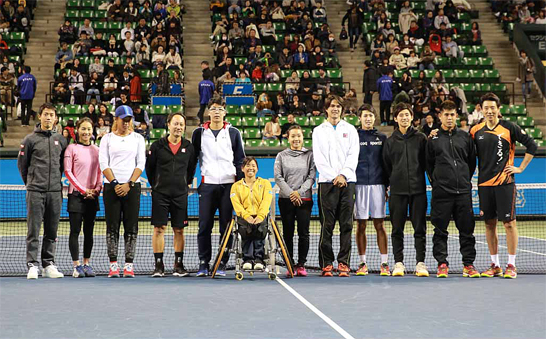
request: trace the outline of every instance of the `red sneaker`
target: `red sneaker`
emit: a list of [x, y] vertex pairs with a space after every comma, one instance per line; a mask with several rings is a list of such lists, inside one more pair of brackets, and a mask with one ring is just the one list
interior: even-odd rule
[[444, 263], [439, 266], [438, 265], [437, 274], [437, 278], [447, 278], [448, 276], [449, 267]]
[[464, 266], [463, 271], [463, 277], [475, 278], [479, 278], [480, 277], [480, 273], [477, 271], [473, 265], [467, 265], [469, 266]]
[[120, 270], [119, 266], [117, 262], [111, 262], [110, 264], [110, 268], [108, 276], [108, 278], [119, 278], [120, 276]]
[[501, 268], [493, 263], [492, 263], [489, 269], [481, 273], [481, 277], [485, 277], [489, 278], [502, 276], [503, 274], [502, 268]]
[[517, 278], [517, 270], [515, 266], [510, 264], [508, 265], [507, 266], [504, 274], [504, 278], [508, 278], [513, 279]]
[[308, 275], [306, 270], [304, 266], [298, 266], [296, 270], [296, 276], [306, 277]]
[[324, 277], [333, 277], [333, 272], [332, 274], [333, 268], [334, 267], [330, 264], [323, 268], [322, 269], [322, 274], [320, 274]]
[[123, 277], [126, 278], [134, 278], [134, 271], [133, 264], [131, 263], [126, 263], [124, 266]]
[[350, 269], [347, 265], [343, 263], [339, 263], [338, 268], [338, 273], [339, 277], [349, 277], [350, 275]]

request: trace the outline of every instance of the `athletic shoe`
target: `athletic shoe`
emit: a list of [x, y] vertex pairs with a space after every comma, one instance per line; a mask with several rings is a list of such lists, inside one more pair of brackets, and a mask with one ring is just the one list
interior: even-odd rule
[[368, 275], [368, 269], [366, 263], [361, 263], [359, 266], [358, 270], [356, 271], [356, 275], [359, 276], [363, 276]]
[[380, 276], [389, 276], [391, 275], [389, 265], [386, 263], [382, 263], [380, 269]]
[[333, 277], [333, 272], [332, 274], [333, 268], [334, 267], [330, 264], [323, 268], [322, 269], [322, 273], [321, 275], [325, 277]]
[[517, 270], [515, 266], [510, 264], [508, 264], [505, 271], [504, 276], [504, 278], [508, 278], [513, 279], [517, 278]]
[[96, 276], [91, 266], [89, 265], [83, 265], [83, 269], [86, 277], [94, 277]]
[[501, 277], [503, 274], [502, 268], [501, 268], [493, 263], [492, 263], [489, 269], [481, 273], [481, 277], [491, 278], [494, 277]]
[[339, 263], [338, 266], [338, 276], [341, 277], [349, 277], [350, 275], [350, 269], [347, 265], [343, 263]]
[[249, 261], [245, 262], [244, 263], [242, 269], [246, 271], [247, 270], [252, 270], [252, 263]]
[[209, 272], [208, 268], [208, 264], [200, 264], [199, 269], [196, 275], [198, 277], [208, 276], [208, 272]]
[[405, 274], [405, 267], [403, 263], [401, 262], [397, 262], [393, 271], [392, 276], [404, 276]]
[[264, 266], [262, 262], [256, 262], [254, 265], [254, 270], [263, 270], [264, 268]]
[[39, 272], [39, 268], [38, 267], [31, 264], [29, 264], [29, 269], [27, 275], [27, 279], [38, 279]]
[[463, 277], [478, 278], [480, 277], [480, 273], [477, 271], [473, 265], [467, 265], [469, 266], [464, 266], [463, 271]]
[[443, 263], [444, 264], [439, 265], [437, 271], [437, 278], [447, 278], [448, 276], [449, 266], [448, 268], [447, 264]]
[[75, 278], [83, 278], [85, 277], [85, 273], [82, 265], [78, 265], [73, 268], [73, 272], [72, 276]]
[[178, 277], [184, 277], [189, 276], [189, 272], [187, 271], [182, 263], [178, 264], [175, 263], [173, 271], [173, 276]]
[[226, 267], [227, 266], [223, 263], [219, 263], [221, 264], [219, 265], [215, 275], [218, 276], [225, 277], [226, 275], [226, 271], [225, 273]]
[[109, 271], [108, 278], [119, 278], [120, 276], [120, 270], [119, 266], [117, 262], [111, 262]]
[[424, 263], [425, 262], [419, 262], [416, 266], [415, 272], [416, 276], [421, 277], [428, 277], [429, 275], [429, 273], [427, 267]]
[[296, 276], [306, 277], [308, 274], [304, 266], [302, 264], [301, 266], [297, 266], [296, 271]]
[[156, 278], [165, 276], [164, 275], [164, 266], [163, 262], [159, 261], [156, 261], [155, 266], [154, 273], [153, 271], [152, 277]]
[[57, 267], [54, 265], [50, 265], [46, 267], [45, 267], [43, 271], [42, 272], [42, 276], [45, 278], [63, 278], [64, 276], [64, 274], [58, 271]]
[[125, 263], [123, 273], [123, 277], [126, 278], [134, 278], [134, 268], [133, 263]]

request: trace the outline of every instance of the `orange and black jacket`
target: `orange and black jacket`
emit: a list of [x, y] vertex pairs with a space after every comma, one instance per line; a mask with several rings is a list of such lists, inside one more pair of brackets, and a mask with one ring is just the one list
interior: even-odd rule
[[479, 171], [478, 182], [478, 186], [499, 186], [514, 183], [514, 175], [509, 175], [503, 172], [506, 166], [513, 166], [515, 154], [515, 143], [519, 142], [526, 147], [526, 153], [534, 155], [537, 149], [537, 145], [532, 138], [525, 133], [519, 126], [511, 122], [501, 119], [494, 129], [489, 129], [484, 121], [472, 128], [470, 133], [474, 140], [477, 150]]

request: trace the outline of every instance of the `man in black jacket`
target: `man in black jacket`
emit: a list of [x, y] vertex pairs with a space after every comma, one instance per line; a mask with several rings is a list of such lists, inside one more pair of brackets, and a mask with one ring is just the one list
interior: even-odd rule
[[475, 224], [472, 203], [471, 191], [472, 187], [471, 180], [476, 167], [476, 155], [474, 143], [469, 133], [457, 128], [456, 124], [457, 112], [457, 107], [454, 102], [447, 100], [442, 103], [440, 116], [441, 126], [437, 133], [428, 141], [426, 149], [427, 173], [432, 186], [431, 215], [431, 222], [435, 226], [433, 241], [433, 254], [438, 263], [437, 277], [446, 278], [448, 274], [447, 248], [448, 228], [452, 215], [459, 233], [460, 248], [464, 267], [462, 276], [477, 278], [481, 274], [472, 266], [476, 256], [474, 232]]
[[170, 213], [174, 236], [175, 259], [173, 276], [185, 276], [189, 275], [183, 264], [184, 236], [183, 230], [188, 224], [187, 206], [188, 202], [188, 188], [191, 184], [196, 169], [195, 152], [192, 143], [183, 137], [186, 125], [186, 117], [181, 113], [176, 112], [169, 115], [167, 122], [169, 132], [168, 136], [156, 141], [151, 145], [146, 164], [146, 171], [149, 182], [152, 188], [152, 213], [151, 222], [154, 227], [154, 232], [152, 238], [152, 243], [155, 261], [155, 268], [152, 277], [164, 277], [163, 253], [164, 249], [164, 236]]
[[389, 208], [392, 226], [392, 244], [395, 263], [395, 267], [392, 276], [403, 276], [405, 272], [405, 267], [403, 263], [404, 235], [404, 229], [409, 205], [409, 214], [414, 230], [415, 247], [417, 264], [415, 271], [417, 276], [428, 276], [428, 271], [424, 263], [426, 248], [426, 213], [427, 205], [425, 171], [426, 156], [425, 158], [426, 136], [412, 127], [413, 113], [411, 106], [405, 103], [400, 103], [395, 107], [393, 115], [398, 127], [384, 144], [383, 153], [384, 168], [389, 179], [390, 189]]
[[64, 152], [67, 146], [67, 142], [65, 138], [53, 130], [54, 124], [57, 117], [55, 108], [52, 104], [46, 103], [41, 106], [39, 114], [40, 123], [36, 128], [33, 133], [25, 137], [21, 144], [18, 159], [18, 167], [27, 191], [26, 199], [28, 212], [27, 223], [28, 230], [26, 242], [27, 248], [27, 262], [28, 270], [27, 279], [37, 279], [39, 271], [38, 256], [38, 250], [40, 239], [40, 229], [43, 220], [44, 226], [41, 255], [43, 270], [42, 276], [52, 278], [62, 278], [63, 274], [59, 272], [54, 264], [54, 259], [56, 248], [57, 234], [62, 202], [62, 186], [61, 179], [63, 171], [63, 164]]
[[373, 97], [373, 93], [377, 91], [377, 80], [380, 78], [376, 69], [369, 60], [365, 60], [364, 65], [363, 88], [362, 90], [365, 95], [364, 100], [364, 104], [372, 104]]

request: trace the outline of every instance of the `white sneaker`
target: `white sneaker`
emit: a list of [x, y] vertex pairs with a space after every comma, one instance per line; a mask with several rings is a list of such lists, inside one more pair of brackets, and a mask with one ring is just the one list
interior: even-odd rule
[[255, 264], [254, 267], [255, 270], [262, 270], [264, 269], [264, 265], [263, 264], [258, 262], [258, 263]]
[[403, 263], [401, 262], [397, 262], [395, 265], [395, 267], [392, 273], [392, 276], [404, 276], [405, 272], [405, 267]]
[[58, 271], [57, 267], [53, 265], [50, 265], [43, 269], [42, 276], [45, 278], [63, 278], [64, 276], [64, 274]]
[[415, 274], [419, 277], [428, 277], [429, 275], [428, 269], [424, 262], [420, 262], [416, 264]]
[[242, 269], [245, 270], [252, 270], [252, 263], [250, 262], [245, 262], [243, 265]]
[[27, 275], [27, 279], [38, 279], [39, 272], [39, 268], [36, 266], [32, 265], [28, 267], [30, 268], [29, 269]]

